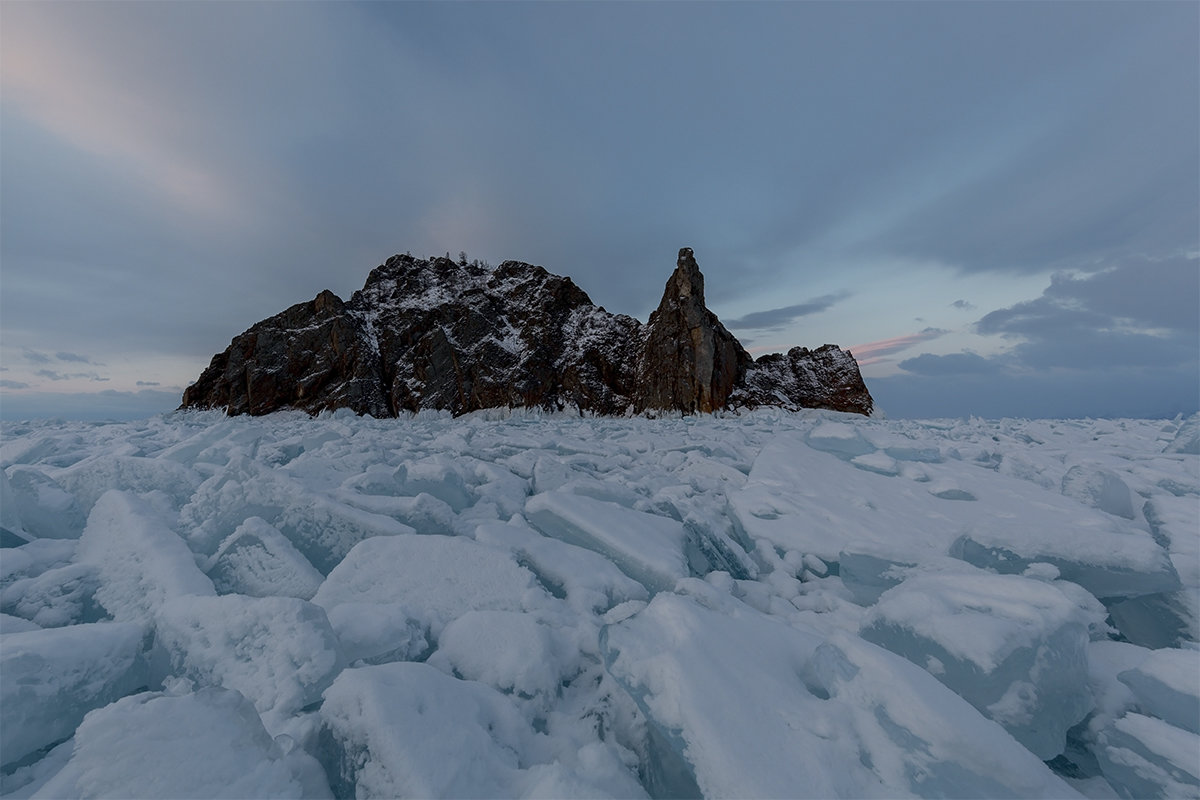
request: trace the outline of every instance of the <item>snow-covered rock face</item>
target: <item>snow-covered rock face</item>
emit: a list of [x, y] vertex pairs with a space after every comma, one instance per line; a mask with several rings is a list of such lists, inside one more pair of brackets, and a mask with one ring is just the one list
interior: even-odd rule
[[[515, 797], [1197, 797], [1200, 790], [1200, 457], [1173, 444], [1191, 425], [1183, 421], [885, 422], [847, 413], [759, 411], [656, 419], [482, 412], [457, 418], [430, 412], [397, 421], [291, 412], [251, 418], [191, 411], [125, 424], [27, 423], [0, 427], [4, 537], [0, 566], [0, 796]], [[392, 290], [435, 302], [441, 277], [398, 272]], [[513, 292], [540, 292], [510, 268]]]
[[506, 261], [495, 269], [476, 263], [395, 255], [371, 272], [363, 288], [346, 303], [328, 291], [255, 325], [237, 337], [184, 393], [183, 408], [220, 408], [230, 414], [262, 414], [288, 407], [316, 412], [344, 407], [379, 418], [426, 409], [448, 410], [457, 415], [484, 408], [571, 409], [605, 415], [665, 411], [689, 413], [764, 406], [825, 408], [871, 414], [873, 403], [852, 355], [832, 345], [754, 360], [705, 306], [703, 278], [690, 248], [682, 249], [659, 306], [647, 324], [597, 307], [573, 281], [522, 262]]

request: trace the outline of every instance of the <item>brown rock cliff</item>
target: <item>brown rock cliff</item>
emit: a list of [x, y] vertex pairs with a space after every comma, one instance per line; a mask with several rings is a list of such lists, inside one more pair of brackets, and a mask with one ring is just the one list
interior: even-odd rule
[[764, 406], [815, 407], [869, 414], [873, 403], [851, 354], [829, 344], [815, 351], [799, 348], [754, 360], [704, 303], [704, 280], [690, 247], [682, 249], [659, 306], [646, 324], [599, 309], [573, 281], [522, 262], [507, 261], [495, 269], [476, 263], [394, 256], [371, 272], [363, 288], [345, 302], [329, 291], [254, 325], [235, 339], [184, 392], [182, 408], [220, 408], [231, 414], [263, 414], [290, 407], [314, 413], [343, 407], [380, 418], [431, 408], [459, 414], [492, 407], [531, 407], [612, 415], [666, 410], [691, 413]]

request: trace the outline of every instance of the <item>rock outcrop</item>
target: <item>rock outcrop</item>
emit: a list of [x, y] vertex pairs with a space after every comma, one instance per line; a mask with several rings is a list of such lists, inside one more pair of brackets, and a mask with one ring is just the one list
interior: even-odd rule
[[344, 407], [361, 414], [387, 418], [424, 409], [442, 409], [457, 414], [493, 407], [533, 407], [610, 415], [668, 410], [689, 413], [762, 406], [816, 407], [870, 414], [873, 404], [852, 355], [830, 344], [811, 352], [803, 348], [753, 359], [704, 304], [704, 280], [690, 248], [683, 248], [659, 306], [647, 324], [600, 308], [572, 281], [523, 262], [507, 261], [496, 268], [438, 258], [428, 260], [396, 255], [371, 272], [363, 288], [345, 302], [329, 291], [256, 324], [236, 338], [184, 392], [182, 408], [220, 408], [232, 415], [295, 408], [312, 413]]
[[668, 409], [707, 413], [727, 407], [731, 395], [753, 360], [737, 340], [706, 307], [704, 297], [704, 280], [690, 248], [682, 248], [679, 253], [676, 269], [668, 281], [659, 307], [651, 314], [646, 331], [646, 340], [638, 361], [639, 389], [636, 400], [637, 410]]
[[796, 346], [785, 354], [775, 353], [761, 356], [750, 365], [730, 398], [730, 406], [738, 407], [778, 406], [794, 410], [801, 408], [823, 408], [869, 415], [873, 412], [873, 400], [862, 379], [857, 363], [850, 352], [830, 343], [813, 350]]

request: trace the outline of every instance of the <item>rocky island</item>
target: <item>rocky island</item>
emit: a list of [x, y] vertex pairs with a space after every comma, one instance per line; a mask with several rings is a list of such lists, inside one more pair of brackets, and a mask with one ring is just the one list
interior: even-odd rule
[[455, 416], [484, 408], [523, 407], [612, 415], [665, 411], [691, 413], [773, 406], [787, 409], [822, 408], [870, 415], [874, 404], [851, 353], [829, 343], [814, 350], [799, 347], [754, 359], [704, 304], [704, 281], [691, 248], [682, 248], [659, 305], [646, 323], [596, 307], [585, 292], [570, 280], [524, 262], [506, 261], [495, 268], [443, 258], [421, 259], [408, 255], [395, 255], [370, 273], [363, 288], [345, 302], [329, 290], [258, 323], [236, 337], [184, 392], [181, 408], [218, 408], [232, 414], [260, 415], [291, 407], [312, 413], [341, 408], [381, 418], [427, 409], [450, 410]]

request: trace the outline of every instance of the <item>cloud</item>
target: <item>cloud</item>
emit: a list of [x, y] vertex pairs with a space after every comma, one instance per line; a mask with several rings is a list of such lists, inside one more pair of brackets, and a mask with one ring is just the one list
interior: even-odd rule
[[24, 389], [29, 388], [29, 384], [24, 382], [7, 379], [0, 379], [0, 388], [15, 389]]
[[1200, 383], [1200, 368], [1195, 363], [1184, 369], [1121, 365], [1102, 370], [1073, 370], [1051, 369], [1018, 373], [1000, 371], [947, 374], [903, 374], [866, 380], [878, 408], [892, 418], [979, 417], [1067, 418], [1098, 417], [1170, 418], [1178, 414], [1190, 415], [1200, 409], [1196, 386]]
[[975, 324], [979, 334], [1007, 338], [1015, 343], [1007, 352], [987, 357], [968, 352], [939, 355], [924, 353], [899, 363], [905, 374], [874, 380], [894, 408], [906, 416], [979, 414], [985, 416], [1160, 416], [1194, 412], [1200, 404], [1200, 304], [1200, 260], [1180, 257], [1155, 260], [1140, 257], [1082, 274], [1056, 274], [1040, 297], [989, 312]]
[[1145, 328], [1200, 331], [1200, 259], [1180, 255], [1163, 259], [1131, 258], [1115, 266], [1085, 274], [1056, 274], [1044, 296], [1061, 305], [1077, 304]]
[[1075, 332], [1095, 331], [1112, 323], [1111, 316], [1090, 309], [1064, 305], [1044, 295], [1038, 299], [1022, 302], [1009, 307], [990, 312], [975, 324], [979, 333], [987, 335], [1021, 336], [1043, 339]]
[[998, 335], [1020, 341], [1011, 354], [1017, 363], [1032, 368], [1065, 367], [1084, 369], [1110, 367], [1114, 365], [1184, 365], [1200, 356], [1200, 303], [1200, 260], [1179, 257], [1157, 261], [1132, 259], [1117, 266], [1082, 275], [1056, 274], [1041, 297], [988, 313], [976, 323], [976, 329], [983, 335]]
[[751, 313], [739, 318], [723, 321], [724, 326], [733, 329], [777, 330], [785, 327], [801, 317], [823, 312], [837, 303], [851, 296], [851, 292], [843, 290], [832, 294], [820, 296], [801, 304]]
[[106, 382], [110, 380], [108, 377], [103, 377], [96, 373], [63, 373], [48, 369], [42, 369], [34, 372], [34, 374], [52, 381], [61, 381], [81, 379], [97, 382]]
[[57, 352], [55, 356], [59, 361], [85, 363], [92, 363], [88, 357], [69, 352]]
[[48, 355], [31, 349], [26, 348], [22, 352], [23, 358], [30, 363], [41, 364], [49, 363], [51, 359]]
[[953, 307], [962, 310], [971, 310], [977, 307], [972, 303], [963, 299], [959, 299], [950, 304]]
[[850, 348], [860, 366], [868, 365], [885, 361], [885, 356], [900, 352], [923, 342], [938, 338], [944, 335], [949, 331], [936, 328], [927, 328], [917, 333], [857, 345]]
[[154, 381], [149, 381], [137, 380], [136, 385], [140, 387], [153, 387], [161, 385], [160, 382]]
[[1012, 146], [987, 169], [914, 207], [872, 243], [881, 251], [953, 265], [965, 271], [999, 270], [1030, 273], [1057, 267], [1075, 267], [1138, 253], [1193, 248], [1197, 241], [1196, 219], [1200, 213], [1200, 151], [1194, 146], [1200, 135], [1196, 98], [1200, 93], [1200, 73], [1195, 68], [1197, 11], [1193, 5], [1186, 18], [1140, 14], [1126, 20], [1131, 35], [1110, 41], [1114, 51], [1062, 49], [1063, 56], [1076, 62], [1046, 74], [1040, 85], [1030, 85], [1024, 97], [995, 98], [998, 113], [1008, 101], [1010, 117], [1037, 123], [1038, 130], [1021, 140], [1000, 125], [981, 142], [1000, 144], [1000, 137], [1010, 137]]
[[926, 353], [900, 362], [898, 367], [911, 373], [926, 375], [949, 375], [969, 373], [995, 373], [1000, 363], [997, 359], [989, 359], [971, 352], [963, 352], [945, 355], [937, 355]]
[[179, 405], [179, 395], [169, 392], [144, 389], [137, 392], [127, 392], [111, 390], [87, 393], [32, 392], [5, 396], [0, 404], [0, 417], [7, 421], [55, 418], [61, 418], [88, 420], [129, 420], [146, 418], [158, 414], [171, 411]]
[[[202, 123], [197, 130], [172, 118], [170, 111], [155, 98], [161, 80], [175, 78], [189, 54], [186, 49], [177, 51], [182, 63], [173, 62], [164, 44], [145, 41], [155, 33], [155, 18], [117, 7], [98, 10], [82, 6], [70, 9], [6, 8], [6, 24], [15, 32], [5, 38], [3, 85], [6, 99], [49, 132], [83, 150], [120, 165], [145, 185], [188, 212], [227, 215], [243, 212], [242, 199], [227, 178], [227, 170], [210, 157], [201, 143], [206, 135], [217, 143], [224, 138], [214, 123]], [[202, 38], [208, 26], [200, 16], [176, 11], [175, 24], [191, 25]], [[194, 83], [188, 97], [200, 101], [210, 90]], [[154, 59], [154, 69], [146, 69], [145, 60]], [[240, 15], [245, 23], [250, 15]]]

